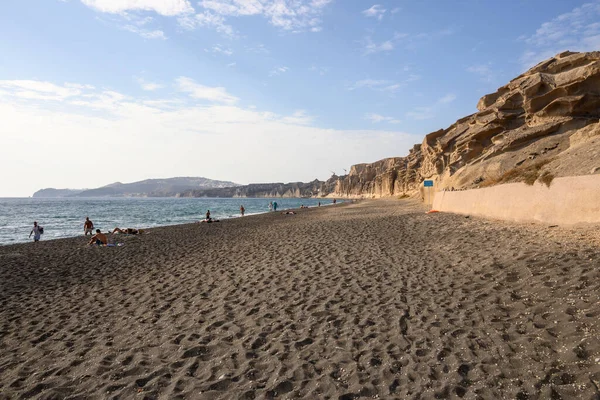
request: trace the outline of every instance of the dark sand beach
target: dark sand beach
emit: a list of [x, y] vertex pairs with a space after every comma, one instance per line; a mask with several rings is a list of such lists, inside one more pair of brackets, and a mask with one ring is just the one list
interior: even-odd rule
[[351, 399], [365, 398], [406, 399], [462, 398], [471, 399], [600, 399], [600, 239], [597, 227], [566, 228], [499, 222], [448, 214], [425, 214], [425, 207], [410, 201], [380, 201], [304, 210], [289, 216], [273, 213], [208, 224], [194, 224], [153, 229], [140, 236], [112, 236], [124, 246], [111, 248], [86, 247], [84, 237], [0, 247], [0, 398], [85, 399], [123, 398], [172, 399], [261, 399], [266, 398]]

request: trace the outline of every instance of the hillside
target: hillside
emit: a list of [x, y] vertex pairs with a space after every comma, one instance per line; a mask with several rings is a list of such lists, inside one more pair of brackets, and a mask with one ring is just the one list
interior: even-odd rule
[[[167, 197], [176, 196], [181, 192], [188, 190], [209, 189], [240, 186], [232, 182], [213, 180], [201, 177], [174, 177], [176, 178], [156, 179], [151, 179], [130, 183], [123, 183], [117, 182], [99, 188], [83, 190], [73, 193], [65, 192], [64, 196], [52, 196], [55, 197]], [[34, 193], [33, 197], [47, 197], [48, 188]]]
[[324, 196], [330, 193], [334, 190], [337, 180], [337, 176], [335, 176], [324, 182], [316, 179], [308, 183], [297, 182], [289, 183], [264, 183], [252, 184], [234, 187], [224, 188], [204, 189], [187, 191], [180, 194], [181, 197], [213, 197], [217, 198], [224, 197], [292, 197], [296, 198], [305, 197], [315, 197]]
[[31, 197], [40, 198], [60, 198], [65, 197], [74, 196], [84, 191], [86, 189], [65, 189], [45, 188], [47, 189], [42, 189], [35, 192]]
[[413, 147], [407, 156], [381, 160], [375, 163], [353, 165], [348, 175], [339, 178], [334, 191], [335, 196], [366, 197], [380, 197], [416, 193], [425, 179], [435, 180], [436, 190], [473, 188], [520, 181], [533, 184], [537, 179], [549, 185], [555, 177], [593, 174], [600, 173], [600, 52], [580, 53], [564, 52], [537, 65], [491, 94], [482, 97], [477, 106], [478, 112], [458, 120], [449, 127], [426, 135], [422, 143]]

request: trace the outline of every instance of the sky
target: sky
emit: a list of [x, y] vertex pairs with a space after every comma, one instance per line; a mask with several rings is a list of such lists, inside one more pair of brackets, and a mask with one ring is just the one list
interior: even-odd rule
[[198, 176], [241, 183], [310, 181], [345, 174], [353, 164], [373, 162], [386, 157], [403, 156], [429, 132], [448, 127], [457, 119], [476, 112], [477, 101], [537, 63], [564, 50], [579, 51], [600, 50], [600, 0], [419, 0], [6, 0], [0, 8], [0, 197], [27, 196], [42, 188], [93, 188], [112, 183], [181, 176]]

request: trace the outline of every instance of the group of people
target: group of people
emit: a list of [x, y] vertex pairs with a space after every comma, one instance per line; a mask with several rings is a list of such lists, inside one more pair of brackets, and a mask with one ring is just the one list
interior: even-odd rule
[[[87, 236], [88, 234], [92, 235], [90, 240], [87, 244], [104, 245], [108, 245], [108, 239], [106, 234], [102, 233], [100, 229], [96, 229], [94, 234], [94, 225], [92, 221], [87, 216], [83, 226], [84, 232], [84, 236]], [[41, 234], [43, 234], [43, 227], [40, 226], [37, 221], [34, 221], [34, 225], [30, 233], [29, 237], [34, 236], [34, 242], [38, 242], [41, 238]], [[117, 233], [133, 235], [141, 234], [143, 231], [139, 229], [129, 228], [122, 229], [117, 227], [110, 233], [115, 234]]]
[[[211, 217], [211, 215], [210, 210], [207, 210], [205, 217], [205, 219], [198, 222], [205, 223], [221, 222], [217, 219], [215, 219]], [[240, 213], [242, 217], [245, 215], [245, 209], [243, 205], [240, 205]]]
[[[102, 233], [100, 229], [96, 229], [95, 234], [91, 238], [88, 244], [103, 245], [108, 245], [108, 239], [106, 235]], [[139, 229], [129, 228], [122, 229], [116, 226], [111, 233], [114, 234], [123, 234], [134, 235], [141, 234], [142, 230]], [[86, 237], [88, 233], [93, 235], [93, 222], [87, 216], [84, 225], [84, 234]]]
[[[84, 230], [84, 235], [87, 236], [88, 234], [92, 235], [89, 244], [106, 245], [108, 244], [108, 240], [106, 236], [100, 229], [96, 229], [94, 235], [94, 224], [87, 216], [83, 226]], [[38, 225], [36, 220], [29, 236], [29, 237], [34, 236], [34, 242], [38, 242], [41, 238], [41, 234], [43, 234], [43, 227]], [[130, 228], [123, 229], [116, 227], [112, 232], [112, 234], [120, 233], [134, 235], [141, 234], [142, 230]], [[211, 223], [220, 221], [211, 217], [210, 210], [207, 210], [205, 219], [199, 222]], [[277, 211], [278, 205], [276, 201], [271, 201], [269, 204], [269, 211]], [[245, 215], [245, 209], [243, 205], [240, 205], [240, 213], [242, 217]], [[299, 208], [309, 208], [303, 205]], [[292, 211], [285, 214], [294, 214]], [[336, 201], [334, 198], [333, 202], [335, 205]], [[319, 206], [322, 206], [319, 201]]]

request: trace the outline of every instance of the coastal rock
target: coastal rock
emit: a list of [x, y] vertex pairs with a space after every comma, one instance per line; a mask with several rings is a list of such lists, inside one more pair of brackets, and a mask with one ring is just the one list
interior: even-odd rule
[[458, 120], [448, 128], [430, 133], [404, 157], [387, 158], [374, 163], [353, 165], [348, 174], [339, 178], [331, 195], [353, 197], [380, 197], [418, 193], [425, 179], [435, 180], [436, 190], [473, 188], [517, 181], [532, 183], [543, 175], [557, 177], [589, 174], [597, 165], [596, 161], [600, 154], [600, 52], [579, 53], [563, 52], [537, 65], [493, 93], [482, 97], [477, 104], [478, 112]]
[[316, 197], [322, 197], [333, 192], [338, 179], [337, 175], [333, 175], [328, 181], [315, 180], [307, 183], [300, 182], [284, 183], [259, 183], [233, 187], [190, 190], [180, 193], [180, 197], [202, 197], [225, 198], [243, 198], [247, 197], [256, 198], [276, 198], [280, 197], [287, 198]]

